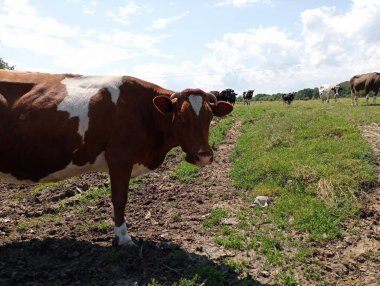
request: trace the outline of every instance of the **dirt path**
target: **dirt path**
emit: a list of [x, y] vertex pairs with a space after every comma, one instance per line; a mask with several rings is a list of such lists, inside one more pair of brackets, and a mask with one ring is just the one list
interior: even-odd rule
[[132, 193], [133, 198], [130, 206], [132, 214], [130, 218], [132, 234], [141, 237], [153, 239], [164, 239], [175, 243], [189, 251], [198, 252], [202, 249], [207, 254], [213, 257], [219, 255], [215, 251], [210, 251], [208, 246], [212, 240], [207, 234], [198, 232], [202, 227], [202, 222], [212, 209], [220, 207], [227, 207], [238, 204], [236, 197], [228, 175], [231, 168], [229, 157], [233, 149], [237, 136], [240, 123], [235, 123], [227, 134], [223, 143], [219, 146], [213, 164], [201, 169], [201, 172], [193, 182], [187, 184], [183, 184], [173, 181], [170, 177], [171, 168], [164, 166], [164, 170], [159, 170], [150, 176], [152, 178], [147, 185], [140, 191]]
[[[327, 245], [317, 249], [317, 253], [320, 264], [325, 269], [328, 282], [332, 285], [340, 285], [344, 286], [349, 285], [376, 286], [380, 285], [380, 186], [365, 193], [363, 198], [364, 202], [361, 210], [359, 223], [355, 222], [348, 222], [345, 232], [343, 235], [344, 239], [332, 242]], [[372, 125], [362, 126], [362, 133], [364, 138], [370, 143], [373, 148], [378, 160], [379, 186], [380, 184], [380, 125], [376, 124], [370, 124]]]

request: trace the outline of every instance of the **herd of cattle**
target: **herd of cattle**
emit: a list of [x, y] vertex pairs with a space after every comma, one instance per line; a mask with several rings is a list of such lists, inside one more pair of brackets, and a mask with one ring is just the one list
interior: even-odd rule
[[[130, 179], [155, 169], [162, 164], [167, 153], [176, 146], [180, 146], [186, 154], [186, 161], [199, 166], [209, 165], [213, 160], [213, 152], [208, 142], [210, 124], [213, 116], [224, 116], [232, 112], [237, 94], [231, 89], [208, 92], [198, 89], [187, 89], [176, 92], [130, 76], [112, 77], [86, 76], [68, 74], [51, 74], [0, 70], [0, 178], [10, 181], [23, 182], [47, 182], [60, 180], [90, 171], [107, 171], [110, 175], [112, 200], [116, 239], [118, 245], [134, 245], [128, 234], [124, 216]], [[374, 101], [380, 86], [380, 73], [370, 73], [352, 77], [350, 83], [353, 96], [352, 102], [357, 104], [359, 92], [364, 89], [368, 104], [369, 91], [375, 92]], [[337, 84], [320, 87], [320, 95], [323, 101], [336, 98], [342, 90]], [[244, 103], [249, 105], [255, 90], [249, 90], [243, 93]], [[290, 105], [294, 98], [294, 93], [283, 94], [283, 101]]]
[[[373, 73], [362, 74], [353, 76], [350, 80], [350, 86], [352, 98], [352, 105], [358, 105], [358, 100], [360, 92], [365, 91], [366, 103], [368, 106], [369, 96], [371, 91], [374, 93], [373, 98], [373, 104], [376, 104], [376, 97], [380, 87], [380, 73], [372, 72]], [[343, 88], [337, 84], [331, 83], [333, 84], [326, 84], [319, 87], [319, 96], [322, 102], [329, 102], [331, 98], [336, 102], [338, 97], [342, 94]], [[232, 89], [226, 89], [220, 92], [218, 91], [213, 91], [209, 92], [216, 96], [218, 100], [227, 101], [234, 105], [236, 100], [237, 93]], [[243, 92], [242, 96], [244, 105], [249, 105], [253, 97], [254, 90], [249, 90]], [[282, 99], [284, 103], [291, 104], [295, 97], [295, 92], [289, 92], [291, 93], [282, 94]]]

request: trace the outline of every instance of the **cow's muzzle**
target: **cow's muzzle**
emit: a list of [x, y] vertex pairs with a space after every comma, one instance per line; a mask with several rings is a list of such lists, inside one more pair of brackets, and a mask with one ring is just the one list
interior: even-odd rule
[[213, 153], [210, 149], [210, 151], [206, 151], [203, 149], [202, 149], [197, 152], [187, 152], [185, 157], [186, 161], [192, 164], [196, 165], [200, 167], [210, 164], [213, 162]]
[[212, 163], [213, 159], [213, 155], [212, 152], [208, 151], [199, 151], [196, 156], [195, 163], [197, 165], [201, 167]]

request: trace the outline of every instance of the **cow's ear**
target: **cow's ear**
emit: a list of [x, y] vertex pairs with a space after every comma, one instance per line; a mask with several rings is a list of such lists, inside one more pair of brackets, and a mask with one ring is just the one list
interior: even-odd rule
[[233, 110], [233, 106], [229, 103], [224, 101], [218, 101], [216, 105], [212, 105], [212, 111], [214, 115], [219, 117], [224, 116], [228, 114]]
[[153, 102], [158, 111], [159, 111], [164, 114], [167, 113], [171, 113], [173, 110], [173, 104], [171, 100], [168, 97], [164, 96], [158, 96], [153, 99]]

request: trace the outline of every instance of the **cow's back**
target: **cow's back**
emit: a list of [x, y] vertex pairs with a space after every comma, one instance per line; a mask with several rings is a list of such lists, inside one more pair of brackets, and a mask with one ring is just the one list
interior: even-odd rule
[[380, 85], [380, 74], [376, 72], [372, 72], [370, 73], [362, 74], [353, 76], [350, 80], [350, 82], [351, 90], [356, 91], [354, 90], [359, 91], [365, 89], [371, 91], [369, 90], [374, 90], [379, 89]]

